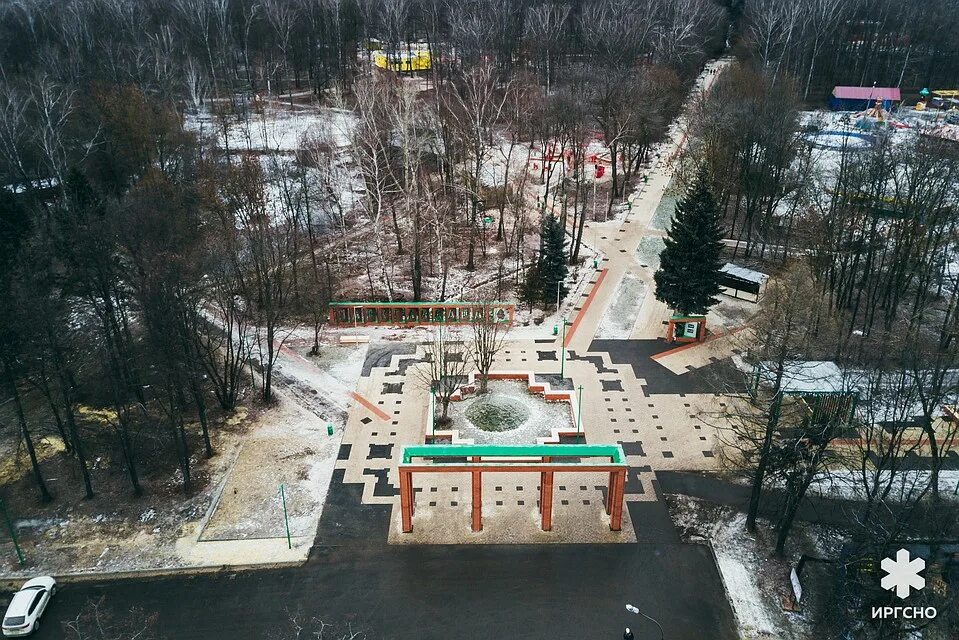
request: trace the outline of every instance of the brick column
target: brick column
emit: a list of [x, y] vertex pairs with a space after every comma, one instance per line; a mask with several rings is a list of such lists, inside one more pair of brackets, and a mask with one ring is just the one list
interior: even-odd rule
[[546, 472], [540, 472], [539, 498], [537, 506], [539, 512], [542, 513], [544, 501], [544, 493], [546, 481]]
[[411, 472], [406, 470], [399, 469], [400, 485], [401, 510], [402, 530], [405, 534], [413, 531], [412, 522], [413, 500], [411, 477]]
[[541, 497], [542, 531], [551, 531], [551, 521], [553, 490], [553, 477], [554, 473], [552, 471], [542, 472], [541, 491]]
[[472, 531], [477, 532], [482, 530], [482, 475], [481, 471], [472, 471]]
[[621, 531], [622, 514], [624, 495], [626, 470], [624, 469], [619, 471], [615, 472], [615, 490], [613, 494], [615, 497], [610, 515], [610, 529], [614, 531]]
[[614, 501], [614, 489], [616, 481], [616, 472], [610, 472], [609, 477], [608, 488], [606, 496], [606, 502], [605, 506], [607, 515], [611, 514], [612, 509], [612, 505]]

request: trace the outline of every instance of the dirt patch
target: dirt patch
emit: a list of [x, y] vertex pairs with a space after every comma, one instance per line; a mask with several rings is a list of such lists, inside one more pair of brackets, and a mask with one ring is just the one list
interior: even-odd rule
[[328, 436], [325, 422], [288, 400], [279, 404], [244, 442], [218, 500], [215, 510], [200, 535], [200, 540], [236, 540], [285, 537], [286, 533], [280, 487], [284, 487], [291, 536], [310, 536], [315, 533], [339, 444], [339, 436]]

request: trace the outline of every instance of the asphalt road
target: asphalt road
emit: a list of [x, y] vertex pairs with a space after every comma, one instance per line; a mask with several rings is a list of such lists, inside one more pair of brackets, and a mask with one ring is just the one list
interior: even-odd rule
[[[637, 640], [659, 639], [656, 627], [624, 609], [627, 601], [661, 622], [667, 640], [731, 640], [737, 637], [733, 616], [710, 550], [706, 546], [682, 544], [661, 500], [627, 503], [641, 544], [534, 545], [388, 546], [389, 505], [361, 505], [362, 484], [343, 483], [343, 470], [334, 471], [309, 562], [297, 568], [62, 585], [35, 638], [63, 638], [61, 623], [75, 618], [87, 600], [104, 596], [106, 605], [121, 614], [136, 606], [158, 615], [158, 628], [165, 640], [293, 640], [289, 623], [292, 614], [305, 621], [313, 618], [364, 633], [354, 640], [538, 639], [547, 640], [619, 640], [626, 625], [633, 627]], [[341, 635], [327, 634], [321, 640], [339, 640]], [[299, 639], [314, 638], [305, 632]]]
[[419, 640], [455, 638], [618, 639], [628, 623], [640, 638], [659, 638], [656, 628], [624, 610], [630, 601], [661, 622], [669, 640], [736, 639], [733, 620], [708, 548], [697, 545], [669, 544], [620, 544], [612, 545], [392, 547], [355, 547], [317, 548], [308, 564], [296, 569], [64, 586], [47, 612], [37, 638], [61, 638], [60, 622], [74, 617], [87, 598], [103, 596], [118, 611], [137, 605], [157, 614], [163, 636], [172, 639], [259, 639], [275, 637], [293, 611], [336, 623], [348, 622], [368, 640], [383, 638]]

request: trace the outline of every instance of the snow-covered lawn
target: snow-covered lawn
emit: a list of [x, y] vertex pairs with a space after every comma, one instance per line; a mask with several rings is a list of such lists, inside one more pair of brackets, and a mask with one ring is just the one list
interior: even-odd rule
[[[814, 631], [812, 623], [807, 614], [787, 612], [782, 607], [784, 599], [790, 593], [789, 573], [791, 566], [789, 562], [771, 557], [770, 540], [761, 540], [745, 530], [745, 514], [683, 496], [669, 496], [672, 518], [685, 540], [693, 542], [707, 540], [712, 547], [725, 589], [737, 620], [741, 637], [745, 640], [811, 640], [821, 638]], [[803, 527], [799, 526], [793, 537], [803, 539], [802, 543], [815, 550], [816, 542], [810, 541]], [[760, 521], [760, 531], [768, 527], [768, 523]]]
[[186, 128], [205, 136], [213, 136], [219, 146], [232, 152], [255, 151], [293, 152], [299, 149], [303, 140], [311, 136], [317, 136], [329, 141], [337, 148], [349, 147], [356, 124], [356, 117], [348, 110], [329, 108], [314, 108], [294, 111], [265, 107], [259, 112], [252, 112], [246, 120], [232, 117], [221, 119], [206, 111], [187, 114]]

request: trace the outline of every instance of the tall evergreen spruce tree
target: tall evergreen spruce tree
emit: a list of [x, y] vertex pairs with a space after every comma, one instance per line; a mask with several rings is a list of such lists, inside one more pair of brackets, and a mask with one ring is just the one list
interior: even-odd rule
[[539, 262], [537, 258], [528, 266], [519, 291], [522, 301], [528, 304], [531, 311], [535, 304], [541, 300], [543, 287], [541, 275], [539, 269]]
[[562, 285], [568, 273], [565, 246], [565, 233], [559, 221], [554, 214], [551, 213], [543, 219], [541, 227], [541, 247], [538, 266], [539, 276], [541, 284], [541, 299], [544, 304], [555, 302], [557, 293], [557, 286], [560, 286], [559, 296], [564, 298], [568, 290]]
[[705, 168], [701, 168], [694, 183], [686, 194], [678, 203], [671, 227], [664, 241], [665, 247], [660, 255], [661, 268], [654, 274], [657, 298], [681, 315], [704, 314], [719, 301], [714, 297], [720, 292], [719, 275], [723, 262], [721, 258], [723, 232], [720, 225], [721, 213], [710, 189]]

